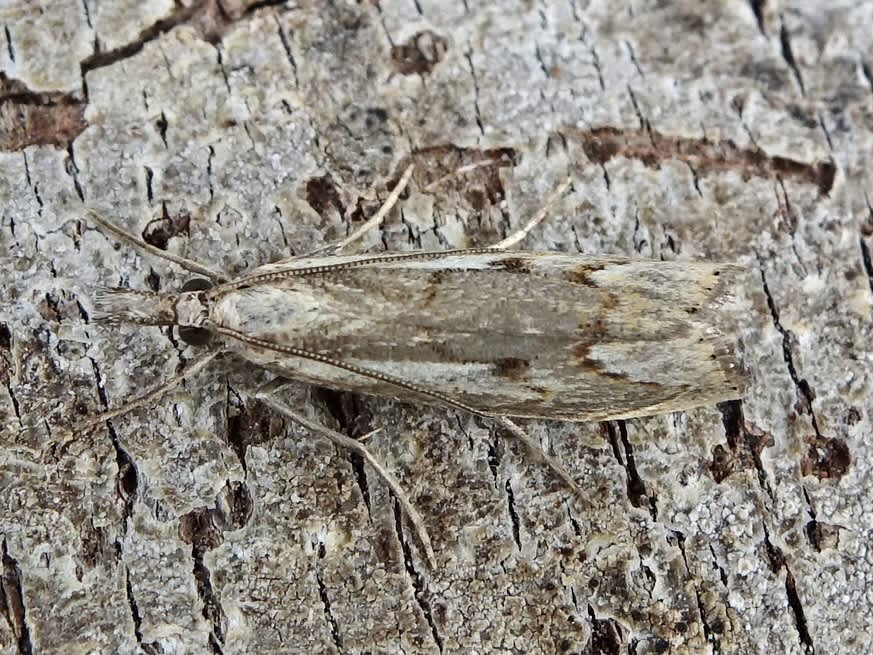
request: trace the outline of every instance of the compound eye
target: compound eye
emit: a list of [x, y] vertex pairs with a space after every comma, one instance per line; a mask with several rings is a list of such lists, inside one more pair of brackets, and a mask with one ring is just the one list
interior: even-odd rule
[[[178, 331], [179, 336], [187, 345], [200, 346], [205, 345], [210, 342], [212, 335], [210, 331], [204, 328], [200, 328], [188, 326], [179, 326]], [[180, 290], [183, 292], [200, 291], [212, 288], [213, 285], [211, 281], [203, 278], [193, 278], [185, 283]]]
[[194, 346], [201, 346], [206, 345], [210, 342], [212, 335], [210, 331], [204, 328], [200, 328], [187, 326], [178, 326], [178, 332], [179, 336], [186, 344]]
[[184, 283], [181, 289], [181, 292], [187, 292], [204, 290], [212, 288], [213, 284], [210, 280], [203, 278], [193, 278]]

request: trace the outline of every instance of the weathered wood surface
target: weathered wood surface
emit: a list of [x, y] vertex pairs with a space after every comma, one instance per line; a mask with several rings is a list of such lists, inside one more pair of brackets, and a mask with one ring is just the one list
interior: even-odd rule
[[[285, 3], [60, 0], [43, 4], [21, 1], [0, 8], [0, 126], [0, 380], [1, 653], [555, 653], [862, 653], [871, 643], [873, 500], [870, 490], [873, 248], [869, 161], [873, 161], [873, 7], [870, 3], [633, 1]], [[431, 531], [439, 567], [429, 570], [382, 483], [358, 462], [273, 415], [247, 395], [263, 376], [232, 362], [213, 368], [155, 407], [71, 443], [49, 430], [21, 433], [19, 427], [47, 417], [61, 425], [163, 380], [194, 354], [165, 330], [89, 325], [89, 294], [96, 284], [176, 289], [188, 275], [114, 243], [82, 222], [82, 205], [93, 206], [160, 246], [234, 273], [335, 240], [372, 213], [410, 158], [418, 165], [410, 192], [366, 245], [374, 251], [487, 245], [524, 221], [568, 173], [575, 189], [525, 247], [664, 258], [738, 261], [746, 267], [735, 316], [753, 383], [743, 403], [611, 425], [535, 422], [527, 427], [591, 492], [583, 503], [483, 421], [459, 413], [302, 389], [296, 404], [352, 436], [382, 426], [370, 446], [405, 483]], [[429, 191], [426, 184], [460, 165], [490, 158], [500, 160]]]

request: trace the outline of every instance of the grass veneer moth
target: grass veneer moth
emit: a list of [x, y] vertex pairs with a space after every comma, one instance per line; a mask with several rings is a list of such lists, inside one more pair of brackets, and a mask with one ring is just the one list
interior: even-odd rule
[[[274, 371], [281, 378], [260, 394], [272, 407], [338, 443], [363, 455], [390, 485], [413, 523], [431, 562], [433, 554], [424, 524], [392, 475], [381, 467], [361, 443], [312, 422], [276, 400], [272, 393], [284, 378], [355, 392], [454, 407], [495, 420], [521, 440], [577, 492], [581, 492], [574, 479], [508, 417], [585, 421], [629, 418], [684, 410], [742, 396], [745, 374], [733, 351], [734, 336], [718, 329], [739, 268], [731, 264], [653, 261], [611, 256], [505, 251], [544, 218], [546, 209], [569, 185], [569, 181], [523, 229], [493, 248], [431, 252], [306, 256], [265, 265], [238, 279], [227, 280], [207, 267], [153, 248], [92, 213], [90, 219], [111, 234], [209, 278], [192, 280], [178, 293], [155, 293], [125, 289], [106, 290], [95, 295], [95, 319], [175, 326], [184, 341], [207, 349], [180, 374], [157, 389], [73, 428], [74, 433], [156, 401], [163, 393], [203, 368], [220, 353], [232, 351], [248, 363]], [[412, 174], [410, 166], [379, 213], [384, 216]], [[339, 246], [346, 246], [382, 219], [378, 215]]]

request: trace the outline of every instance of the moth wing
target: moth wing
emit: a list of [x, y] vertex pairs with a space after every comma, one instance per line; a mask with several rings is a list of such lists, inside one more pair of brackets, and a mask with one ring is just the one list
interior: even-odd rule
[[[583, 421], [631, 417], [675, 411], [741, 396], [745, 377], [732, 349], [732, 337], [722, 326], [738, 268], [733, 265], [650, 261], [544, 253], [464, 252], [415, 254], [408, 256], [354, 256], [318, 258], [319, 270], [299, 275], [298, 261], [288, 278], [234, 293], [235, 307], [225, 314], [236, 317], [235, 330], [273, 343], [291, 345], [309, 356], [249, 352], [248, 357], [313, 383], [406, 400], [452, 404], [487, 414]], [[285, 317], [277, 322], [263, 317], [263, 306]]]

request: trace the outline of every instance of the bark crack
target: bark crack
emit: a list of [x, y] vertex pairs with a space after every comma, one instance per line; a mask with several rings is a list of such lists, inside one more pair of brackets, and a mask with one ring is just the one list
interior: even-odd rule
[[824, 134], [829, 150], [832, 151], [834, 150], [832, 139], [829, 131], [824, 121], [824, 117], [819, 111], [818, 117], [818, 121], [821, 129]]
[[546, 79], [550, 78], [549, 68], [546, 64], [541, 50], [539, 44], [535, 44], [535, 57], [538, 63], [540, 69], [543, 75]]
[[701, 621], [704, 637], [707, 643], [711, 644], [712, 652], [716, 655], [720, 655], [721, 651], [720, 641], [716, 636], [712, 628], [707, 621], [705, 608], [699, 588], [695, 584], [694, 591], [697, 608]]
[[808, 655], [814, 655], [815, 650], [813, 641], [809, 632], [804, 610], [797, 589], [795, 579], [781, 550], [772, 543], [768, 530], [765, 524], [764, 529], [766, 554], [772, 571], [776, 573], [783, 568], [785, 572], [785, 585], [788, 604], [793, 614], [795, 626], [801, 643]]
[[859, 244], [863, 267], [867, 276], [871, 292], [873, 294], [873, 258], [871, 258], [871, 253], [865, 239], [873, 234], [873, 208], [865, 193], [865, 199], [868, 211], [867, 221], [861, 225], [859, 237]]
[[[126, 599], [129, 606], [134, 627], [134, 635], [138, 645], [146, 655], [158, 655], [163, 652], [159, 645], [154, 642], [144, 642], [141, 629], [142, 623], [142, 618], [134, 594], [132, 582], [129, 568], [125, 564]], [[116, 541], [116, 549], [121, 558], [121, 547], [120, 542]]]
[[513, 538], [519, 551], [521, 551], [522, 547], [520, 535], [520, 525], [519, 516], [515, 507], [514, 493], [509, 479], [507, 479], [505, 485], [505, 489], [507, 497], [507, 508], [512, 525]]
[[[128, 520], [133, 515], [133, 507], [138, 487], [138, 475], [136, 466], [131, 456], [122, 446], [117, 432], [111, 422], [107, 422], [108, 433], [116, 456], [117, 471], [116, 476], [116, 492], [123, 503], [122, 514], [122, 534], [126, 533]], [[101, 370], [96, 360], [89, 356], [96, 382], [99, 398], [105, 412], [109, 409], [108, 397], [103, 383]]]
[[75, 153], [72, 141], [67, 148], [68, 157], [65, 162], [65, 169], [67, 173], [72, 179], [75, 190], [80, 201], [84, 203], [85, 199], [84, 192], [78, 177], [79, 170], [75, 160]]
[[685, 162], [689, 169], [692, 175], [692, 180], [693, 186], [697, 193], [699, 197], [703, 197], [702, 191], [700, 187], [699, 178], [698, 174], [691, 162]]
[[96, 51], [79, 63], [84, 87], [84, 79], [87, 73], [93, 70], [113, 64], [136, 55], [150, 42], [158, 38], [165, 33], [187, 21], [203, 8], [204, 2], [196, 2], [189, 6], [177, 4], [175, 9], [166, 18], [162, 19], [143, 29], [135, 39], [129, 43], [104, 52]]
[[[168, 122], [166, 115], [164, 111], [162, 111], [159, 118], [155, 121], [155, 126], [158, 131], [160, 137], [165, 148], [168, 149], [168, 142], [167, 138], [168, 126]], [[210, 189], [211, 192], [211, 186]]]
[[624, 44], [627, 48], [630, 60], [636, 70], [642, 79], [645, 79], [645, 74], [640, 66], [635, 54], [635, 51], [632, 45], [629, 41], [624, 41]]
[[713, 559], [713, 565], [719, 573], [719, 577], [722, 584], [726, 589], [728, 586], [728, 578], [727, 573], [724, 568], [719, 562], [712, 544], [709, 544], [709, 548], [711, 555]]
[[[652, 146], [654, 146], [654, 142], [652, 138], [652, 129], [647, 120], [644, 116], [631, 86], [628, 85], [627, 89], [632, 106], [638, 119], [639, 125], [641, 130], [645, 130], [650, 142]], [[586, 150], [586, 155], [588, 154]]]
[[227, 619], [219, 599], [212, 586], [210, 571], [204, 562], [204, 556], [208, 548], [195, 543], [192, 547], [193, 571], [198, 596], [203, 601], [202, 616], [210, 623], [211, 628], [208, 640], [209, 646], [214, 655], [223, 655], [223, 649]]
[[[331, 607], [331, 602], [319, 568], [317, 565], [315, 573], [320, 598], [323, 608], [324, 615], [331, 633], [332, 640], [337, 649], [340, 653], [344, 653], [342, 634], [335, 616], [333, 615]], [[319, 543], [318, 550], [318, 559], [323, 560], [325, 556], [325, 548], [323, 543]]]
[[6, 620], [16, 639], [17, 651], [18, 655], [33, 655], [34, 650], [27, 621], [22, 582], [21, 570], [16, 559], [9, 555], [7, 542], [4, 537], [0, 545], [0, 560], [2, 560], [2, 573], [0, 573], [0, 612]]
[[870, 89], [871, 93], [873, 93], [873, 71], [865, 60], [861, 59], [860, 63], [861, 69], [862, 74], [868, 85]]
[[594, 46], [590, 46], [589, 50], [592, 57], [592, 64], [597, 74], [598, 80], [602, 91], [606, 91], [605, 82], [603, 77], [602, 68], [600, 62], [599, 56]]
[[4, 29], [7, 46], [7, 51], [11, 62], [15, 63], [15, 53], [13, 45], [10, 31], [8, 25], [4, 25]]
[[277, 26], [277, 31], [280, 41], [293, 72], [295, 87], [299, 88], [300, 84], [299, 79], [299, 75], [297, 63], [292, 51], [288, 37], [277, 17], [273, 16]]
[[783, 358], [798, 394], [802, 399], [811, 421], [816, 437], [822, 437], [813, 408], [813, 403], [815, 395], [807, 380], [800, 377], [795, 366], [791, 349], [794, 337], [793, 333], [781, 324], [779, 312], [767, 282], [763, 261], [758, 254], [759, 267], [763, 288], [774, 326], [782, 337], [782, 344]]
[[[338, 423], [340, 431], [352, 438], [356, 439], [371, 431], [371, 415], [358, 396], [352, 393], [335, 391], [330, 389], [318, 389], [317, 396], [324, 404], [327, 410]], [[369, 484], [363, 457], [350, 451], [347, 455], [368, 513], [371, 513], [371, 500], [369, 490]]]
[[773, 445], [773, 439], [771, 435], [746, 425], [741, 401], [735, 400], [717, 404], [722, 416], [722, 421], [730, 454], [724, 453], [720, 445], [715, 448], [709, 468], [714, 480], [720, 482], [739, 469], [753, 467], [756, 472], [759, 485], [771, 499], [775, 499], [760, 455], [765, 447]]
[[805, 97], [805, 87], [801, 72], [794, 57], [791, 45], [789, 33], [785, 23], [784, 17], [780, 15], [780, 39], [781, 53], [783, 58], [792, 71], [800, 89], [801, 95]]
[[432, 637], [440, 653], [444, 651], [443, 639], [440, 633], [432, 612], [430, 602], [427, 597], [427, 587], [423, 577], [416, 569], [412, 555], [411, 548], [404, 536], [402, 522], [402, 515], [399, 503], [392, 496], [394, 515], [394, 526], [403, 554], [405, 570], [413, 588], [413, 595], [430, 629]]
[[245, 1], [237, 3], [232, 10], [227, 11], [220, 0], [197, 0], [189, 5], [179, 2], [174, 3], [174, 9], [165, 17], [144, 28], [132, 41], [107, 51], [101, 51], [96, 48], [92, 54], [80, 62], [80, 68], [83, 89], [86, 99], [88, 94], [85, 79], [88, 72], [111, 65], [134, 56], [141, 52], [147, 44], [158, 39], [164, 34], [183, 24], [190, 24], [204, 40], [214, 45], [220, 42], [228, 28], [235, 23], [252, 15], [258, 10], [266, 7], [286, 5], [286, 0], [265, 0], [258, 2]]
[[873, 258], [872, 260], [870, 250], [865, 241], [864, 240], [863, 235], [859, 237], [859, 243], [863, 266], [868, 279], [868, 283], [870, 287], [871, 293], [873, 293]]
[[480, 91], [477, 77], [472, 59], [472, 51], [468, 50], [464, 55], [468, 63], [468, 65], [473, 82], [474, 90], [474, 105], [476, 122], [482, 137], [485, 133], [479, 102]]
[[145, 180], [147, 200], [148, 204], [151, 205], [154, 198], [153, 185], [154, 171], [148, 166], [144, 166]]
[[213, 171], [213, 163], [215, 152], [214, 148], [211, 144], [208, 148], [207, 167], [206, 166], [207, 180], [210, 202], [212, 202], [214, 198]]
[[636, 467], [633, 447], [629, 440], [625, 420], [603, 422], [601, 426], [606, 432], [606, 436], [612, 447], [613, 453], [617, 461], [626, 470], [626, 493], [633, 507], [647, 509], [653, 521], [657, 521], [658, 513], [657, 496], [654, 492], [649, 493], [643, 480], [639, 474]]
[[488, 443], [487, 462], [495, 483], [495, 487], [498, 480], [498, 472], [502, 457], [498, 439], [496, 432], [492, 432], [491, 437]]
[[[721, 653], [720, 641], [716, 636], [715, 630], [709, 624], [707, 617], [706, 610], [699, 587], [694, 581], [692, 583], [697, 608], [700, 619], [705, 640], [712, 646], [713, 654], [718, 655]], [[686, 537], [681, 531], [675, 530], [671, 530], [682, 556], [685, 570], [689, 577], [695, 581], [695, 576], [692, 575], [688, 560], [685, 544]]]
[[[15, 387], [12, 386], [12, 379], [15, 375], [13, 370], [12, 355], [12, 332], [6, 323], [0, 323], [0, 350], [5, 350], [7, 353], [0, 353], [0, 364], [2, 364], [2, 368], [0, 368], [0, 376], [6, 389], [6, 393], [9, 394], [9, 399], [12, 403], [12, 409], [15, 413], [15, 418], [18, 419], [18, 425], [24, 428], [24, 424], [21, 419], [21, 407], [15, 394]], [[15, 232], [13, 229], [13, 237]]]
[[[213, 46], [216, 52], [216, 61], [222, 76], [226, 90], [229, 96], [233, 94], [229, 80], [229, 76], [224, 65], [222, 52], [220, 44], [214, 44]], [[251, 141], [251, 136], [246, 129], [248, 135]], [[244, 128], [246, 127], [244, 122]]]
[[88, 0], [82, 0], [83, 12], [85, 16], [86, 22], [89, 28], [93, 30], [93, 25], [92, 21], [90, 8], [88, 4]]
[[767, 0], [749, 0], [749, 3], [756, 20], [758, 28], [761, 34], [766, 37], [768, 36], [766, 32], [763, 10]]
[[[44, 202], [39, 191], [39, 184], [33, 182], [31, 177], [28, 157], [26, 151], [22, 151], [26, 180], [29, 188], [31, 189], [38, 206], [38, 211], [37, 209], [38, 216], [43, 217]], [[12, 224], [14, 227], [14, 222]]]

